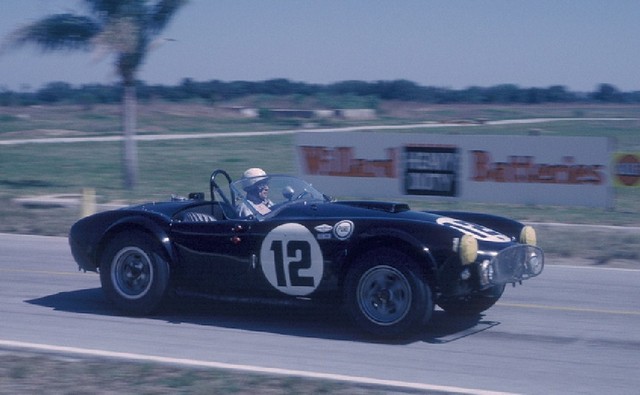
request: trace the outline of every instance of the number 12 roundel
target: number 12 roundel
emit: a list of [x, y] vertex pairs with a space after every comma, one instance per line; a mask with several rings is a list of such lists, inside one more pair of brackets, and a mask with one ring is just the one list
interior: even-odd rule
[[305, 226], [295, 223], [288, 223], [279, 226], [270, 231], [262, 242], [260, 254], [260, 260], [263, 273], [272, 286], [285, 294], [297, 296], [307, 295], [314, 291], [321, 281], [323, 273], [323, 259], [321, 250], [313, 234]]

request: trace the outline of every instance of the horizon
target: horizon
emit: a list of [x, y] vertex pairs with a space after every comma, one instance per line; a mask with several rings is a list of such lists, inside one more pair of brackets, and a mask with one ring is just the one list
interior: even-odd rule
[[[561, 87], [568, 93], [572, 93], [578, 95], [585, 95], [594, 93], [599, 91], [602, 86], [610, 86], [617, 90], [617, 93], [630, 94], [640, 93], [640, 89], [636, 90], [626, 91], [620, 89], [614, 85], [606, 82], [598, 83], [592, 90], [574, 91], [565, 86], [559, 85], [540, 87], [529, 86], [525, 87], [510, 83], [500, 83], [489, 86], [472, 86], [461, 88], [453, 88], [425, 85], [421, 85], [414, 81], [404, 80], [386, 80], [368, 81], [352, 80], [338, 81], [327, 83], [313, 83], [302, 81], [296, 81], [285, 78], [275, 78], [264, 80], [243, 80], [223, 81], [218, 79], [204, 80], [200, 81], [189, 78], [186, 78], [173, 84], [158, 83], [152, 84], [138, 78], [136, 82], [142, 84], [147, 87], [157, 87], [176, 88], [181, 86], [185, 80], [190, 80], [196, 84], [204, 84], [212, 82], [219, 82], [224, 84], [241, 83], [265, 83], [271, 81], [283, 80], [295, 84], [317, 85], [324, 87], [347, 82], [360, 82], [372, 84], [399, 81], [406, 81], [416, 84], [418, 87], [428, 89], [442, 89], [446, 91], [463, 92], [472, 89], [490, 90], [505, 86], [514, 86], [516, 89], [525, 91], [531, 89], [547, 90], [557, 87]], [[20, 94], [25, 94], [36, 93], [51, 86], [58, 83], [67, 84], [71, 89], [80, 90], [86, 87], [98, 86], [107, 88], [121, 86], [121, 81], [78, 83], [74, 84], [66, 81], [50, 81], [44, 83], [38, 87], [30, 87], [26, 90], [19, 90], [6, 89], [0, 84], [0, 92], [10, 92]]]

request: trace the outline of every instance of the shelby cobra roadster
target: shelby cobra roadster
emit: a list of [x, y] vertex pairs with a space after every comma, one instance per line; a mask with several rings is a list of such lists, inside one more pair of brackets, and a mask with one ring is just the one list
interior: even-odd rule
[[306, 300], [339, 303], [361, 329], [375, 336], [394, 337], [405, 335], [423, 326], [430, 318], [435, 305], [450, 313], [476, 315], [494, 305], [502, 295], [506, 284], [515, 284], [540, 274], [544, 265], [544, 252], [537, 247], [535, 229], [519, 222], [498, 216], [466, 212], [413, 211], [404, 203], [369, 201], [336, 201], [299, 178], [265, 173], [254, 167], [234, 182], [225, 170], [215, 170], [210, 177], [210, 200], [201, 192], [163, 202], [154, 202], [98, 213], [79, 220], [70, 229], [69, 241], [74, 259], [82, 270], [99, 272], [102, 288], [107, 298], [124, 314], [143, 315], [152, 313], [170, 293], [205, 296], [231, 300], [263, 301]]

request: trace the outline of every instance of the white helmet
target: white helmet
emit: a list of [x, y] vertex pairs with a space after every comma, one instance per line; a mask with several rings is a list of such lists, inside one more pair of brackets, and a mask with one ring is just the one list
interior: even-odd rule
[[267, 173], [263, 169], [259, 168], [248, 168], [243, 174], [243, 179], [248, 180], [243, 183], [245, 189], [250, 187], [259, 182], [267, 179]]

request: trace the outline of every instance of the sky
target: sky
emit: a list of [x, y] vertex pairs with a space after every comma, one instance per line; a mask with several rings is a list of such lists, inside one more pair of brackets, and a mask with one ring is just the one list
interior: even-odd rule
[[[457, 89], [475, 86], [486, 87], [509, 83], [524, 87], [546, 87], [561, 85], [572, 91], [594, 91], [600, 83], [609, 83], [623, 91], [640, 91], [640, 0], [263, 0], [191, 0], [177, 14], [162, 35], [163, 43], [151, 52], [138, 74], [138, 79], [150, 84], [176, 85], [186, 78], [198, 81], [261, 81], [282, 77], [292, 81], [324, 84], [348, 80], [371, 81], [405, 79], [421, 85]], [[76, 86], [93, 83], [109, 84], [119, 82], [110, 58], [101, 58], [89, 52], [40, 52], [34, 46], [0, 53], [0, 90], [33, 90], [52, 82], [62, 81]], [[85, 11], [81, 0], [0, 0], [0, 39], [4, 40], [14, 29], [50, 14]]]

